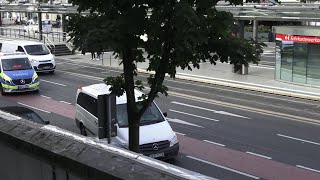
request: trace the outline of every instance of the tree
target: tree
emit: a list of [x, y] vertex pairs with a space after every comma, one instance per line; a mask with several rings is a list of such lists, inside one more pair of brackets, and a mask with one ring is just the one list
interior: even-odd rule
[[[232, 63], [238, 70], [243, 63], [246, 67], [251, 62], [257, 64], [260, 60], [260, 56], [262, 52], [262, 44], [236, 37], [233, 32], [235, 22], [231, 13], [218, 11], [214, 8], [218, 0], [68, 0], [74, 5], [78, 5], [78, 10], [79, 14], [71, 15], [69, 19], [68, 30], [76, 48], [92, 47], [105, 49], [111, 47], [117, 55], [122, 54], [123, 73], [116, 77], [107, 77], [105, 80], [106, 84], [111, 85], [111, 92], [120, 95], [126, 92], [127, 100], [127, 108], [129, 120], [129, 149], [139, 153], [139, 120], [141, 116], [154, 99], [161, 93], [168, 96], [168, 89], [163, 83], [166, 75], [175, 78], [177, 68], [192, 70], [194, 68], [199, 68], [199, 63], [207, 61], [215, 65], [217, 61]], [[143, 48], [148, 55], [149, 63], [148, 71], [155, 71], [148, 79], [148, 83], [150, 90], [147, 94], [141, 97], [143, 101], [136, 103], [135, 98], [134, 89], [144, 89], [142, 82], [136, 79], [138, 75], [136, 63], [144, 62], [143, 51], [139, 48]], [[139, 37], [145, 33], [149, 39], [145, 42]], [[233, 4], [241, 4], [243, 0], [229, 0]], [[93, 44], [84, 43], [89, 41], [97, 42]], [[89, 12], [91, 14], [84, 15], [80, 13]]]

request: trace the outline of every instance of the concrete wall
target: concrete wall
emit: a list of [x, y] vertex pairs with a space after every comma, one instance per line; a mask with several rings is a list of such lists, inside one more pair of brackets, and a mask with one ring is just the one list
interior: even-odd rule
[[104, 144], [101, 140], [87, 138], [49, 125], [44, 126], [27, 121], [20, 118], [12, 117], [6, 117], [0, 112], [0, 179], [9, 180], [84, 180], [115, 179], [146, 179], [150, 180], [167, 179], [214, 179], [209, 177], [190, 171], [159, 161], [109, 145]]

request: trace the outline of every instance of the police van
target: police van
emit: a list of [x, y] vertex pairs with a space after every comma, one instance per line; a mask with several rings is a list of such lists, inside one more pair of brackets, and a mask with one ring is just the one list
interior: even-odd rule
[[[179, 151], [179, 143], [176, 134], [172, 129], [166, 118], [167, 114], [161, 112], [155, 102], [152, 102], [151, 104], [141, 117], [140, 122], [140, 152], [145, 155], [154, 158], [163, 160], [176, 158]], [[75, 119], [77, 127], [79, 128], [82, 135], [89, 135], [98, 136], [99, 127], [98, 126], [98, 96], [103, 95], [110, 95], [109, 86], [103, 83], [99, 84], [95, 84], [83, 87], [78, 89], [76, 99], [76, 106]], [[125, 92], [122, 96], [116, 97], [115, 108], [106, 108], [107, 110], [106, 115], [108, 116], [112, 113], [116, 114], [116, 135], [111, 141], [121, 147], [128, 149], [129, 135], [128, 133], [129, 119], [127, 112], [127, 101]], [[135, 90], [136, 101], [140, 101], [138, 99], [142, 94], [142, 92]], [[112, 111], [111, 109], [115, 109], [116, 112]]]
[[38, 92], [39, 88], [39, 81], [37, 73], [35, 71], [29, 61], [28, 56], [23, 53], [0, 53], [0, 90], [2, 95], [9, 93], [17, 92], [32, 91]]
[[28, 57], [34, 69], [38, 72], [45, 72], [54, 73], [55, 67], [56, 67], [55, 63], [54, 56], [50, 51], [47, 46], [40, 42], [28, 41], [21, 41], [15, 40], [13, 41], [6, 41], [2, 42], [1, 52], [8, 53], [21, 52], [25, 53]]

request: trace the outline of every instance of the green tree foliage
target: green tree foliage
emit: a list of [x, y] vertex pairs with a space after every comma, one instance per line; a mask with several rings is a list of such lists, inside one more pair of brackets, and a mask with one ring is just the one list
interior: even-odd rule
[[[117, 77], [106, 77], [105, 82], [112, 86], [111, 91], [120, 96], [125, 90], [127, 98], [127, 105], [129, 120], [129, 149], [139, 153], [139, 119], [146, 109], [154, 99], [160, 93], [167, 95], [168, 88], [163, 84], [166, 74], [174, 79], [176, 73], [176, 69], [179, 68], [191, 70], [195, 68], [200, 68], [199, 63], [207, 61], [215, 65], [217, 61], [234, 64], [239, 69], [243, 63], [247, 67], [249, 62], [258, 63], [262, 52], [262, 44], [260, 43], [237, 38], [234, 34], [234, 20], [231, 13], [218, 11], [214, 8], [218, 0], [68, 0], [74, 5], [78, 5], [79, 14], [70, 15], [68, 29], [73, 40], [75, 47], [89, 51], [92, 49], [96, 50], [109, 48], [113, 49], [116, 54], [122, 54], [123, 73]], [[144, 61], [142, 47], [148, 55], [149, 63], [148, 71], [155, 71], [148, 79], [148, 83], [150, 90], [145, 96], [141, 97], [143, 107], [139, 109], [135, 100], [134, 89], [143, 89], [142, 81], [136, 80], [138, 74], [136, 64]], [[145, 43], [139, 36], [147, 33], [148, 40]], [[230, 4], [241, 4], [243, 0], [230, 0]], [[89, 16], [81, 14], [83, 12], [90, 12]]]

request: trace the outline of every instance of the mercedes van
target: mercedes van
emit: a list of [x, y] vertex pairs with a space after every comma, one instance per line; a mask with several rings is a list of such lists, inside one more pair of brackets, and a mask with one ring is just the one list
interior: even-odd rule
[[23, 53], [9, 53], [5, 54], [1, 53], [0, 56], [0, 90], [2, 95], [6, 94], [7, 93], [17, 92], [32, 91], [38, 91], [39, 89], [39, 82], [37, 73], [35, 71], [31, 65], [27, 56]]
[[[142, 116], [140, 120], [140, 149], [141, 153], [147, 156], [163, 160], [175, 158], [178, 154], [179, 148], [179, 144], [175, 133], [166, 119], [166, 113], [162, 113], [154, 101], [149, 107]], [[76, 106], [75, 119], [77, 127], [79, 128], [82, 135], [93, 134], [91, 135], [97, 136], [98, 130], [97, 105], [97, 99], [99, 95], [106, 95], [110, 94], [109, 87], [105, 83], [86, 86], [78, 89], [76, 99]], [[121, 96], [116, 98], [116, 106], [117, 136], [112, 138], [112, 141], [124, 148], [128, 149], [128, 141], [129, 137], [128, 128], [128, 122], [129, 118], [127, 114], [126, 95], [125, 93]], [[135, 97], [137, 98], [142, 95], [142, 92], [135, 90]]]
[[28, 57], [34, 69], [38, 72], [45, 72], [54, 73], [55, 67], [56, 67], [54, 57], [51, 53], [47, 46], [40, 42], [28, 41], [19, 41], [16, 40], [12, 41], [5, 41], [2, 43], [1, 52], [8, 53], [21, 52], [25, 53]]

